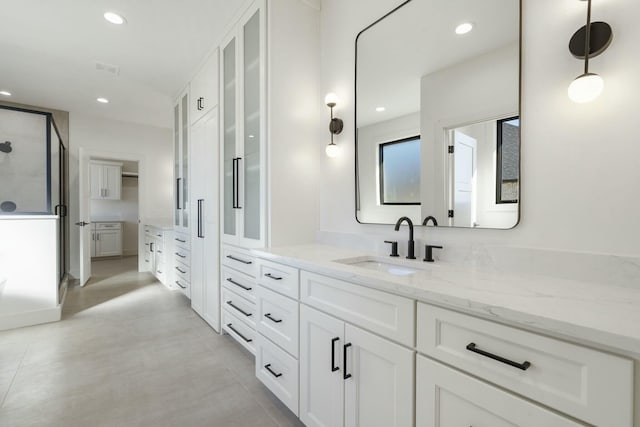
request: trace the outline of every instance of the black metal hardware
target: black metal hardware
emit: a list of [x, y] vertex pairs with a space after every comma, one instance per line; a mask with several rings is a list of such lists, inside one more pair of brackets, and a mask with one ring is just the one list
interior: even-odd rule
[[176, 266], [175, 269], [181, 273], [184, 274], [187, 272], [181, 269], [181, 268]]
[[454, 218], [454, 210], [448, 210], [448, 218]]
[[242, 263], [248, 265], [252, 264], [252, 262], [250, 261], [243, 260], [239, 258], [235, 257], [231, 255], [227, 255], [226, 257], [235, 261], [241, 262]]
[[185, 289], [186, 289], [186, 286], [183, 286], [180, 282], [176, 280], [175, 282], [180, 288]]
[[197, 223], [197, 237], [200, 238], [204, 238], [203, 229], [202, 216], [203, 218], [203, 205], [204, 199], [198, 199], [197, 202], [197, 216], [198, 214]]
[[247, 338], [239, 332], [234, 328], [232, 327], [232, 323], [227, 324], [227, 326], [230, 329], [239, 336], [245, 341], [248, 342], [252, 342], [253, 340]]
[[276, 319], [271, 316], [271, 313], [266, 313], [265, 316], [267, 318], [275, 323], [281, 323], [282, 321], [282, 319]]
[[271, 368], [271, 364], [268, 364], [263, 367], [268, 371], [276, 378], [278, 378], [282, 376], [283, 375], [282, 373], [278, 373], [274, 372]]
[[177, 178], [176, 181], [176, 209], [181, 210], [182, 208], [180, 205], [180, 187], [181, 189], [180, 183], [182, 179], [183, 178]]
[[185, 257], [186, 259], [186, 256], [179, 253], [180, 252], [175, 252], [175, 256], [176, 255], [179, 257], [184, 259]]
[[511, 366], [519, 369], [525, 371], [531, 366], [531, 362], [525, 361], [522, 363], [518, 363], [502, 357], [485, 351], [477, 348], [475, 343], [469, 343], [465, 348], [470, 351]]
[[156, 270], [158, 274], [162, 274], [162, 271], [158, 270]]
[[182, 243], [186, 243], [186, 240], [178, 239], [180, 238], [175, 238], [174, 240], [179, 242]]
[[232, 161], [232, 208], [235, 209], [237, 208], [236, 199], [236, 166], [237, 158], [233, 158]]
[[433, 249], [443, 249], [443, 247], [442, 246], [432, 245], [425, 245], [425, 257], [422, 261], [429, 262], [434, 262], [433, 255]]
[[343, 375], [343, 379], [345, 380], [350, 378], [353, 376], [349, 373], [347, 373], [347, 349], [353, 345], [350, 343], [348, 343], [343, 346], [343, 368], [344, 370]]
[[432, 221], [434, 227], [438, 227], [438, 223], [435, 217], [431, 216], [426, 216], [422, 223], [423, 226], [427, 226], [430, 220], [431, 221]]
[[234, 305], [232, 301], [228, 301], [225, 303], [241, 313], [247, 317], [253, 316], [252, 315], [252, 313], [248, 313], [243, 310], [235, 305]]
[[204, 99], [205, 98], [201, 97], [197, 99], [197, 109], [199, 110], [203, 110], [204, 108]]
[[226, 280], [231, 283], [247, 291], [253, 290], [252, 289], [251, 287], [247, 287], [237, 282], [230, 278], [227, 278]]
[[150, 244], [150, 252], [154, 252], [154, 244], [152, 241]]
[[409, 237], [407, 253], [407, 259], [416, 259], [415, 254], [414, 230], [413, 223], [409, 217], [404, 216], [398, 219], [395, 226], [395, 231], [399, 231], [402, 222], [407, 222], [409, 229]]
[[448, 153], [450, 154], [454, 154], [455, 150], [455, 147], [453, 145], [449, 145], [451, 146], [448, 146]]
[[81, 222], [77, 222], [74, 224], [82, 227], [83, 227], [91, 224], [89, 223], [91, 222], [79, 221]]
[[398, 251], [398, 242], [396, 241], [384, 241], [384, 243], [392, 244], [391, 245], [391, 253], [389, 256], [393, 257], [397, 257], [399, 256]]
[[239, 157], [238, 156], [236, 163], [236, 188], [235, 192], [236, 196], [236, 209], [243, 209], [240, 205], [240, 192], [239, 194], [240, 188], [239, 183], [240, 165], [240, 161], [243, 158]]
[[264, 276], [273, 280], [281, 280], [284, 278], [280, 277], [274, 276], [270, 273], [266, 273]]
[[163, 252], [161, 250], [157, 250], [156, 252], [161, 254]]
[[340, 340], [340, 337], [336, 337], [331, 340], [332, 353], [331, 354], [331, 372], [335, 372], [339, 370], [339, 367], [334, 365], [336, 365], [335, 358], [335, 343]]

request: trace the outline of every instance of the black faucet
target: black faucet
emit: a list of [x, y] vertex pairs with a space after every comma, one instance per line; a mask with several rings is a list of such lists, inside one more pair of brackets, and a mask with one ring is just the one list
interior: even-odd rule
[[438, 223], [435, 217], [431, 216], [427, 216], [423, 221], [422, 224], [423, 226], [427, 226], [430, 220], [431, 222], [432, 220], [433, 226], [437, 227], [438, 225]]
[[410, 218], [405, 216], [398, 219], [395, 225], [395, 231], [399, 231], [401, 223], [406, 221], [409, 227], [409, 237], [407, 253], [407, 259], [415, 259], [414, 248], [415, 244], [414, 239], [414, 228], [413, 223]]

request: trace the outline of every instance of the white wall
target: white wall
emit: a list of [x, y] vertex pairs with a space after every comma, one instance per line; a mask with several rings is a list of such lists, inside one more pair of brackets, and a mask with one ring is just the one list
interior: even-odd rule
[[[140, 219], [143, 223], [160, 221], [171, 223], [173, 204], [173, 139], [172, 130], [90, 117], [71, 112], [70, 121], [70, 166], [69, 170], [70, 190], [70, 223], [79, 222], [79, 184], [78, 180], [80, 147], [97, 156], [118, 159], [135, 157], [140, 160], [140, 178], [139, 182], [141, 194], [139, 208]], [[79, 242], [78, 227], [71, 225], [71, 275], [79, 277]], [[88, 217], [81, 220], [89, 221]]]
[[[449, 245], [495, 244], [636, 256], [640, 256], [640, 199], [637, 195], [640, 181], [640, 144], [635, 137], [637, 124], [636, 96], [640, 91], [640, 56], [634, 54], [640, 34], [637, 18], [640, 14], [640, 2], [632, 0], [606, 1], [594, 3], [593, 19], [606, 21], [613, 26], [614, 39], [608, 51], [591, 61], [591, 69], [605, 78], [605, 91], [597, 101], [584, 105], [573, 104], [567, 97], [567, 86], [581, 71], [583, 65], [570, 54], [566, 46], [574, 31], [584, 24], [586, 3], [573, 0], [523, 0], [522, 138], [521, 223], [511, 231], [428, 228], [429, 239]], [[354, 212], [354, 131], [353, 112], [354, 40], [359, 31], [401, 2], [394, 0], [324, 0], [321, 16], [322, 91], [335, 91], [342, 100], [335, 114], [345, 120], [345, 130], [336, 140], [343, 148], [341, 157], [336, 159], [323, 158], [320, 231], [379, 235], [392, 232], [390, 226], [361, 225], [356, 222]], [[424, 239], [428, 230], [418, 230], [417, 237]]]

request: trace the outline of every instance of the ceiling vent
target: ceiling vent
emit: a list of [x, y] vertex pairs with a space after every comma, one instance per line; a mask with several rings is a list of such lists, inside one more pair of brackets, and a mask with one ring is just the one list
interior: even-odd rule
[[95, 62], [96, 70], [101, 71], [117, 76], [119, 75], [120, 69], [117, 65], [108, 64], [100, 62]]

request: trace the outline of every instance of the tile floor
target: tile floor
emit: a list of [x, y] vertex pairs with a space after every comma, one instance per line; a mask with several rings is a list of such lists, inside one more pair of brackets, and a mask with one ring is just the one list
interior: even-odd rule
[[130, 258], [94, 262], [92, 278], [86, 287], [69, 289], [62, 322], [0, 332], [0, 427], [42, 426], [89, 427], [108, 426], [213, 426], [217, 427], [302, 426], [298, 419], [254, 377], [253, 357], [227, 336], [220, 336], [190, 309], [189, 301], [179, 293], [169, 291], [149, 274], [135, 272], [137, 259]]

